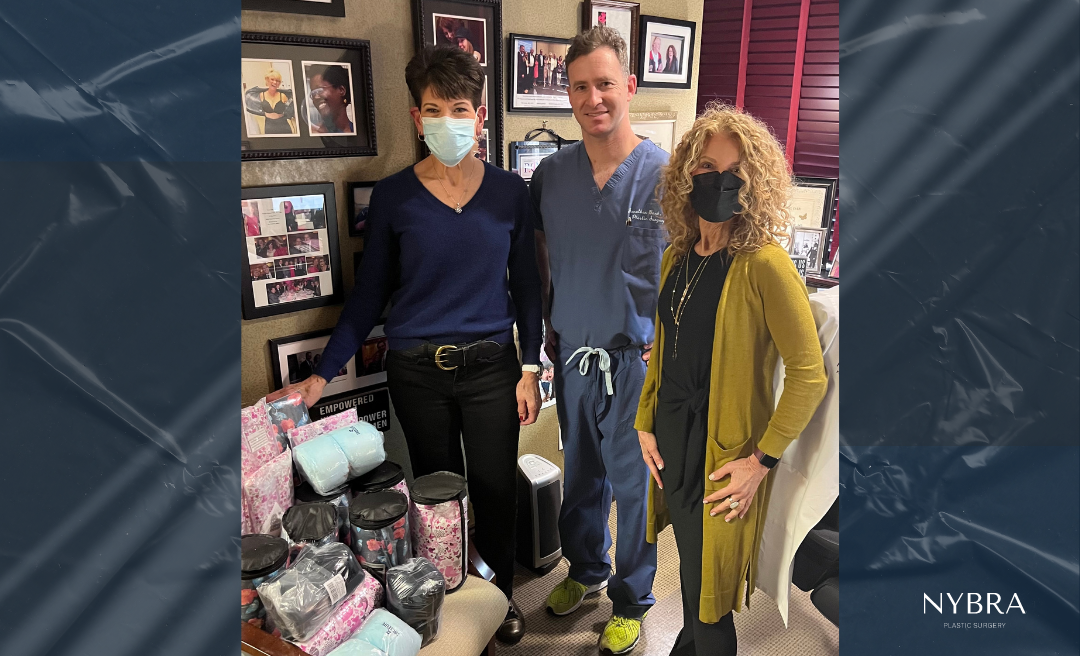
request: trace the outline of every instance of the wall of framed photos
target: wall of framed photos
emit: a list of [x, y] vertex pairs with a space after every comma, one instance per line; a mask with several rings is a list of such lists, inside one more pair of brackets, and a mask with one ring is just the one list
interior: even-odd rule
[[[504, 36], [513, 33], [564, 38], [571, 38], [582, 30], [581, 0], [550, 0], [539, 4], [525, 0], [503, 0], [503, 22]], [[677, 114], [675, 134], [676, 140], [693, 124], [697, 99], [697, 76], [701, 37], [699, 31], [694, 47], [694, 59], [693, 76], [690, 89], [641, 88], [631, 103], [630, 111], [636, 114], [673, 112]], [[547, 126], [566, 139], [577, 140], [581, 138], [580, 129], [572, 115], [556, 114], [507, 112], [505, 120], [506, 141], [521, 141], [529, 130], [540, 127], [543, 121], [547, 121]], [[702, 1], [674, 0], [639, 0], [641, 15], [652, 15], [684, 20], [701, 24], [703, 8]], [[636, 61], [637, 53], [631, 53], [631, 62]], [[509, 162], [509, 150], [505, 161]]]
[[[407, 0], [379, 3], [378, 11], [372, 11], [370, 0], [345, 0], [345, 17], [339, 17], [243, 10], [240, 23], [243, 31], [368, 40], [370, 44], [378, 156], [243, 161], [241, 171], [242, 187], [332, 182], [335, 188], [342, 282], [346, 296], [354, 286], [354, 254], [363, 250], [363, 240], [349, 231], [349, 182], [378, 180], [415, 162], [419, 151], [408, 110], [411, 102], [404, 80], [404, 65], [415, 52], [412, 3]], [[252, 404], [273, 388], [268, 340], [333, 327], [343, 306], [338, 304], [242, 322], [242, 404]], [[582, 29], [581, 0], [549, 0], [541, 4], [524, 0], [502, 0], [502, 30], [504, 40], [512, 33], [571, 38]], [[635, 115], [676, 113], [676, 139], [691, 125], [695, 111], [700, 35], [694, 48], [695, 73], [691, 89], [640, 88], [630, 107]], [[506, 112], [506, 99], [491, 99], [490, 110], [504, 113], [504, 162], [509, 162], [508, 142], [518, 140], [543, 122], [567, 139], [580, 139], [580, 130], [571, 115]], [[702, 3], [684, 0], [642, 0], [639, 13], [701, 23]]]

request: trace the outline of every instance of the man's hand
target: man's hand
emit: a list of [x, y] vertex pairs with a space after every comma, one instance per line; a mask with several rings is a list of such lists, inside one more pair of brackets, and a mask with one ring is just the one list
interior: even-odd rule
[[545, 333], [544, 352], [552, 363], [557, 362], [559, 358], [558, 353], [558, 336], [553, 329], [549, 320], [545, 320]]
[[325, 379], [317, 375], [313, 375], [296, 384], [289, 385], [282, 389], [271, 393], [266, 396], [266, 402], [273, 401], [290, 394], [294, 392], [299, 392], [306, 406], [309, 408], [316, 404], [319, 400], [327, 383]]
[[516, 392], [520, 425], [523, 426], [532, 424], [536, 421], [541, 405], [539, 379], [536, 373], [523, 371], [521, 378], [517, 385]]

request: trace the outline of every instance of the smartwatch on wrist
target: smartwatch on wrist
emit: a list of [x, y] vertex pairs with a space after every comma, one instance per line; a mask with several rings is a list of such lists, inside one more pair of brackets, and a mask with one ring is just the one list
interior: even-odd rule
[[540, 373], [541, 369], [539, 365], [526, 364], [521, 366], [522, 372], [530, 372], [538, 375]]
[[766, 454], [759, 449], [755, 447], [754, 454], [757, 458], [760, 464], [768, 469], [772, 469], [779, 462], [779, 458], [772, 457]]

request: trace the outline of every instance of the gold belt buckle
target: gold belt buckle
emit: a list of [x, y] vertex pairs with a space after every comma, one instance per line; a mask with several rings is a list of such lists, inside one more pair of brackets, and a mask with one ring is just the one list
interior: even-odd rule
[[435, 362], [438, 368], [445, 371], [450, 371], [455, 370], [458, 366], [445, 366], [444, 361], [445, 355], [447, 351], [452, 350], [457, 351], [461, 349], [454, 345], [442, 345], [437, 348], [435, 355]]

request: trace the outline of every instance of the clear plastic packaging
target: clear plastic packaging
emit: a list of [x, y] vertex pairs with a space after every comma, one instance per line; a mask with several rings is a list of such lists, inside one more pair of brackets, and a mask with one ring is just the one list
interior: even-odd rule
[[294, 453], [294, 461], [300, 473], [318, 494], [325, 495], [344, 485], [350, 480], [371, 471], [386, 459], [382, 434], [369, 423], [358, 422], [314, 438], [297, 446]]
[[358, 416], [355, 408], [351, 408], [345, 411], [305, 425], [295, 427], [287, 432], [288, 440], [293, 448], [315, 437], [358, 422]]
[[249, 623], [261, 629], [265, 627], [266, 612], [257, 592], [257, 586], [280, 571], [286, 566], [289, 550], [286, 540], [268, 535], [255, 534], [241, 536], [241, 621]]
[[300, 393], [296, 392], [266, 403], [267, 413], [272, 426], [273, 436], [285, 447], [289, 447], [287, 435], [289, 431], [297, 427], [304, 426], [310, 423], [307, 407]]
[[392, 489], [403, 493], [409, 500], [410, 494], [403, 468], [395, 462], [385, 461], [367, 473], [353, 479], [349, 483], [350, 499], [361, 493]]
[[362, 582], [310, 639], [294, 644], [311, 656], [325, 656], [344, 642], [362, 626], [368, 618], [383, 602], [383, 586], [372, 576], [365, 576]]
[[416, 656], [421, 648], [422, 638], [415, 630], [398, 617], [386, 610], [381, 608], [374, 611], [360, 629], [348, 640], [332, 652], [330, 656]]
[[305, 545], [287, 568], [258, 586], [258, 593], [266, 609], [268, 618], [284, 639], [294, 642], [300, 642], [310, 639], [334, 613], [344, 601], [362, 582], [365, 575], [355, 557], [346, 546], [335, 542], [321, 547]]
[[431, 562], [424, 558], [413, 558], [408, 563], [390, 568], [386, 574], [386, 589], [387, 609], [419, 633], [422, 638], [422, 646], [426, 646], [437, 637], [441, 620], [441, 610], [446, 591], [446, 581], [442, 574]]
[[414, 555], [430, 560], [445, 576], [448, 593], [457, 590], [464, 582], [467, 576], [468, 530], [466, 480], [459, 475], [449, 472], [438, 472], [415, 479], [411, 489], [412, 499], [410, 514], [411, 533]]
[[284, 513], [281, 520], [282, 536], [291, 544], [310, 544], [314, 546], [322, 546], [338, 541], [338, 513], [334, 506], [328, 503], [315, 502], [317, 503], [296, 503]]
[[290, 450], [285, 451], [263, 466], [250, 476], [244, 478], [242, 486], [243, 503], [247, 510], [249, 517], [250, 530], [259, 533], [279, 536], [281, 528], [280, 520], [283, 513], [293, 505], [292, 456]]
[[363, 567], [383, 578], [387, 569], [407, 562], [412, 556], [408, 516], [410, 503], [404, 494], [395, 490], [383, 490], [375, 492], [367, 492], [357, 495], [350, 504], [349, 518], [352, 536], [352, 549]]

